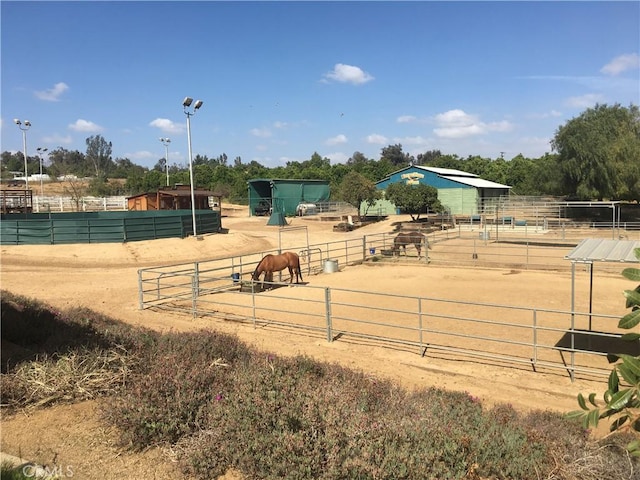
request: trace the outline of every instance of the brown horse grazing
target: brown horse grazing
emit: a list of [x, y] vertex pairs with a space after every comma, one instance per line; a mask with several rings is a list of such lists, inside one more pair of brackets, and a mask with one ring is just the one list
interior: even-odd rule
[[267, 254], [263, 258], [258, 264], [252, 275], [252, 279], [255, 281], [259, 280], [260, 275], [264, 272], [264, 277], [263, 282], [273, 282], [273, 273], [288, 268], [290, 275], [290, 279], [289, 283], [293, 283], [294, 274], [295, 272], [296, 283], [299, 283], [298, 279], [303, 282], [301, 271], [299, 256], [293, 252], [285, 252], [279, 255]]
[[394, 255], [399, 254], [400, 247], [402, 247], [406, 256], [406, 246], [412, 244], [416, 247], [418, 255], [419, 260], [421, 256], [421, 247], [423, 242], [426, 244], [427, 248], [431, 248], [425, 235], [416, 231], [400, 232], [394, 239], [393, 249]]

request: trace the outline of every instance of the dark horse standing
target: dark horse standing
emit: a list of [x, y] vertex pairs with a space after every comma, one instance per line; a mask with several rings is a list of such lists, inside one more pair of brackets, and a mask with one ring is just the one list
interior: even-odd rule
[[399, 251], [400, 247], [402, 247], [406, 256], [406, 246], [412, 244], [416, 247], [419, 259], [421, 256], [421, 248], [423, 241], [427, 247], [427, 248], [431, 248], [425, 235], [419, 232], [415, 231], [410, 231], [408, 232], [402, 232], [397, 235], [394, 239], [393, 248], [394, 255], [397, 254], [399, 255]]
[[289, 283], [292, 283], [295, 273], [296, 283], [303, 281], [301, 271], [299, 256], [293, 252], [285, 252], [279, 255], [267, 254], [263, 258], [258, 264], [252, 275], [252, 279], [255, 281], [259, 280], [260, 275], [264, 272], [264, 277], [263, 282], [273, 282], [273, 273], [288, 268], [290, 275]]

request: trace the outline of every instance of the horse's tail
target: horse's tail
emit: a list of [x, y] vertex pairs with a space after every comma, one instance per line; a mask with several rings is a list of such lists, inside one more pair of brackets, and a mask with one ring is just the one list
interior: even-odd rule
[[300, 281], [303, 281], [301, 270], [300, 256], [296, 256], [296, 264], [297, 274], [299, 275], [300, 279]]

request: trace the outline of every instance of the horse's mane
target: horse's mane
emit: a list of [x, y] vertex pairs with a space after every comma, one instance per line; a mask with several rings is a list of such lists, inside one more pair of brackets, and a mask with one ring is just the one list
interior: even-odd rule
[[252, 279], [256, 280], [256, 275], [258, 271], [258, 270], [266, 257], [265, 255], [258, 263], [252, 275]]

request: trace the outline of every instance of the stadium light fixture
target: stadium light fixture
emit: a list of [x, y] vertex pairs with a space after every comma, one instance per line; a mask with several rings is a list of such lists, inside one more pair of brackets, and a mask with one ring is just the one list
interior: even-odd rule
[[39, 156], [40, 164], [40, 195], [43, 196], [43, 155], [49, 150], [46, 148], [38, 147], [37, 150]]
[[165, 147], [165, 158], [166, 180], [166, 186], [170, 186], [169, 177], [168, 154], [168, 150], [170, 142], [171, 142], [170, 138], [164, 138], [164, 137], [159, 139]]
[[190, 117], [194, 115], [197, 110], [203, 105], [203, 101], [198, 99], [195, 103], [192, 112], [188, 108], [192, 105], [193, 99], [190, 97], [186, 97], [183, 101], [183, 106], [184, 112], [187, 118], [188, 151], [189, 161], [190, 184], [191, 196], [192, 221], [193, 223], [193, 233], [194, 237], [197, 236], [196, 218], [195, 211], [195, 198], [194, 187], [193, 164], [192, 155], [191, 136]]
[[15, 118], [14, 121], [19, 128], [22, 132], [23, 140], [24, 167], [25, 173], [25, 189], [27, 190], [29, 189], [28, 178], [28, 172], [27, 149], [27, 140], [26, 131], [31, 127], [31, 123], [28, 119], [23, 122], [19, 119]]

